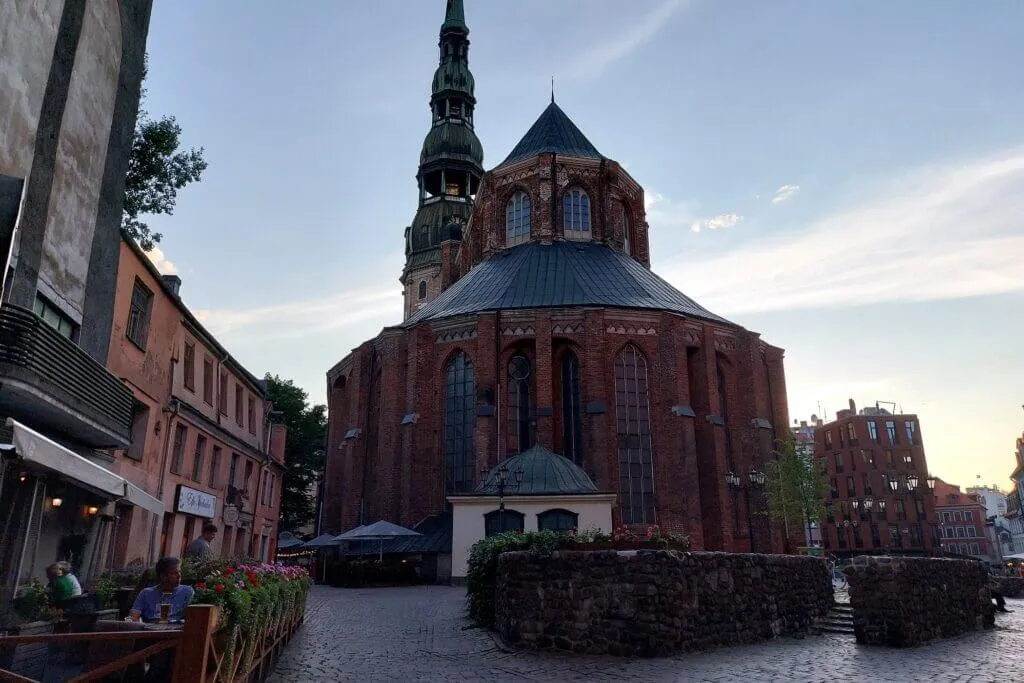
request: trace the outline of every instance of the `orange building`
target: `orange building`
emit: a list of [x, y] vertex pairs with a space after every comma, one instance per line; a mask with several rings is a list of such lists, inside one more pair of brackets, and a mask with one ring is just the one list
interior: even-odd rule
[[188, 543], [200, 534], [203, 523], [210, 519], [221, 529], [212, 547], [221, 555], [271, 560], [276, 550], [286, 435], [284, 425], [272, 424], [273, 413], [262, 382], [237, 362], [198, 321], [179, 296], [181, 281], [176, 275], [161, 275], [137, 245], [127, 238], [121, 240], [115, 307], [107, 367], [131, 389], [135, 400], [130, 448], [115, 453], [115, 469], [122, 476], [160, 501], [162, 509], [123, 508], [118, 511], [115, 549], [111, 561], [115, 567], [139, 561], [149, 564], [162, 555], [181, 555]]
[[962, 492], [959, 486], [937, 479], [933, 492], [935, 509], [940, 531], [941, 549], [945, 553], [979, 558], [998, 562], [998, 558], [992, 547], [988, 536], [986, 523], [987, 517], [986, 507], [976, 495]]

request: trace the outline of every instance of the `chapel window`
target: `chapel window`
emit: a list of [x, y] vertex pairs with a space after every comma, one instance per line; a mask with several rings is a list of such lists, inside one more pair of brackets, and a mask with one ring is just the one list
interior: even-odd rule
[[578, 514], [564, 509], [551, 509], [537, 515], [538, 521], [538, 530], [547, 530], [559, 532], [566, 532], [578, 529]]
[[506, 212], [506, 246], [513, 246], [527, 241], [530, 237], [531, 225], [531, 203], [529, 195], [523, 191], [517, 191], [508, 202]]
[[564, 235], [567, 239], [578, 240], [589, 240], [591, 236], [591, 227], [590, 204], [588, 195], [581, 189], [576, 188], [565, 193], [563, 197], [563, 227]]
[[653, 463], [647, 365], [646, 359], [635, 345], [629, 343], [618, 356], [615, 365], [617, 441], [619, 461], [619, 502], [623, 524], [650, 524], [655, 522]]
[[626, 255], [631, 255], [631, 227], [627, 207], [624, 202], [620, 202], [619, 207], [620, 207], [622, 228], [623, 232], [623, 250]]
[[582, 465], [582, 430], [581, 407], [580, 370], [579, 358], [571, 351], [566, 351], [562, 358], [561, 367], [562, 442], [563, 446], [563, 455], [578, 465]]
[[519, 354], [512, 357], [508, 365], [508, 395], [509, 455], [515, 455], [530, 448], [533, 444], [531, 392], [531, 364], [529, 359], [524, 355]]
[[520, 532], [524, 531], [524, 527], [525, 515], [516, 510], [494, 510], [484, 515], [485, 523], [485, 535], [490, 536], [510, 531], [516, 531]]
[[427, 285], [426, 281], [420, 281], [418, 288], [418, 299], [422, 300], [426, 298], [427, 289]]
[[444, 437], [446, 484], [448, 493], [464, 492], [471, 491], [473, 484], [473, 463], [474, 459], [473, 434], [475, 423], [475, 401], [473, 364], [465, 352], [458, 352], [448, 363], [445, 374]]

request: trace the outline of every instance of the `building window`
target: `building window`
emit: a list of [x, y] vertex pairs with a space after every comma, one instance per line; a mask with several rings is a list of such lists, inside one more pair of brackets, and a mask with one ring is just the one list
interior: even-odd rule
[[256, 434], [256, 419], [255, 400], [253, 396], [249, 396], [247, 400], [247, 407], [249, 431], [252, 434]]
[[218, 398], [218, 410], [223, 415], [227, 415], [228, 373], [222, 370], [220, 376]]
[[206, 404], [213, 406], [213, 382], [214, 368], [212, 359], [208, 357], [204, 359], [203, 376], [203, 399]]
[[862, 474], [863, 486], [863, 491], [865, 496], [873, 495], [873, 491], [871, 486], [869, 474], [866, 472]]
[[838, 452], [834, 454], [834, 460], [835, 472], [840, 473], [844, 472], [844, 457], [842, 452]]
[[509, 455], [514, 455], [530, 448], [533, 444], [531, 388], [531, 362], [525, 355], [517, 354], [510, 359], [507, 370], [509, 437]]
[[426, 298], [427, 290], [427, 285], [426, 281], [420, 281], [418, 288], [418, 299], [422, 300]]
[[183, 382], [186, 389], [194, 392], [195, 388], [195, 344], [185, 341], [183, 357], [183, 371], [184, 375]]
[[244, 391], [240, 384], [236, 384], [235, 389], [235, 418], [238, 425], [243, 427], [244, 423], [243, 413], [244, 395]]
[[627, 208], [625, 203], [620, 202], [619, 206], [623, 233], [623, 250], [626, 255], [631, 255], [631, 227]]
[[219, 479], [219, 473], [221, 462], [222, 448], [215, 445], [212, 450], [211, 462], [209, 476], [209, 483], [212, 488], [218, 488], [220, 484]]
[[243, 484], [242, 489], [245, 493], [245, 494], [248, 499], [251, 489], [250, 484], [252, 480], [252, 476], [254, 468], [254, 464], [252, 460], [246, 459]]
[[867, 422], [868, 429], [870, 438], [877, 443], [880, 443], [878, 432], [877, 424], [875, 420], [871, 420]]
[[912, 420], [907, 420], [904, 424], [907, 441], [907, 445], [914, 445], [916, 442], [916, 422]]
[[199, 482], [202, 474], [205, 455], [206, 439], [203, 435], [198, 435], [196, 441], [191, 479], [194, 481]]
[[827, 449], [831, 449], [833, 444], [832, 436], [832, 432], [829, 430], [826, 431], [824, 436], [825, 440], [825, 445]]
[[150, 323], [153, 297], [152, 293], [140, 280], [136, 279], [132, 293], [128, 318], [126, 325], [126, 337], [141, 349], [145, 350]]
[[896, 429], [894, 421], [886, 421], [886, 429], [888, 434], [889, 440], [891, 445], [899, 445], [898, 435]]
[[564, 235], [567, 239], [582, 240], [589, 240], [591, 235], [591, 222], [589, 197], [583, 190], [577, 188], [566, 192], [563, 197], [563, 229]]
[[854, 440], [856, 439], [856, 432], [854, 423], [850, 422], [851, 423], [847, 423], [847, 436], [851, 444], [854, 444]]
[[173, 474], [181, 474], [183, 465], [184, 451], [187, 434], [187, 428], [181, 424], [177, 423], [173, 442], [172, 457], [170, 469]]
[[445, 397], [444, 414], [445, 422], [444, 439], [447, 493], [453, 493], [471, 491], [473, 484], [473, 462], [474, 458], [473, 435], [475, 423], [475, 396], [473, 364], [467, 354], [459, 351], [448, 363], [445, 373]]
[[238, 463], [240, 458], [239, 454], [235, 453], [236, 454], [232, 454], [229, 473], [228, 484], [231, 488], [236, 486], [236, 475]]
[[72, 340], [76, 338], [77, 325], [66, 315], [39, 294], [37, 294], [34, 304], [34, 310], [35, 314], [65, 337]]
[[485, 535], [490, 536], [510, 531], [517, 531], [522, 532], [524, 529], [524, 522], [525, 516], [517, 511], [513, 510], [495, 510], [484, 514], [485, 524]]
[[639, 348], [629, 343], [618, 356], [615, 365], [617, 444], [619, 464], [619, 502], [623, 524], [647, 524], [655, 522], [654, 487], [647, 363]]
[[537, 515], [538, 523], [538, 530], [548, 530], [560, 532], [566, 532], [578, 529], [578, 514], [564, 509], [554, 509], [543, 512]]
[[531, 203], [529, 195], [523, 191], [517, 191], [508, 202], [506, 212], [506, 246], [513, 246], [525, 242], [529, 239], [531, 230]]
[[260, 497], [261, 505], [266, 506], [267, 502], [267, 491], [269, 472], [265, 470], [262, 475], [260, 487]]
[[578, 356], [571, 351], [566, 351], [562, 358], [561, 369], [561, 385], [563, 448], [563, 455], [578, 465], [582, 465], [582, 431], [581, 408], [580, 368]]

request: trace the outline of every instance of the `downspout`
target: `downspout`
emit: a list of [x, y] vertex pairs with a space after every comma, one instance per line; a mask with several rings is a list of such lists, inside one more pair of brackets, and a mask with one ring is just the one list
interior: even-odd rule
[[495, 408], [496, 430], [496, 450], [497, 460], [495, 465], [499, 464], [502, 460], [501, 424], [502, 422], [501, 409], [501, 382], [500, 384], [501, 372], [500, 362], [501, 354], [501, 326], [500, 322], [501, 314], [501, 310], [497, 309], [495, 315], [495, 366], [496, 370], [495, 379]]
[[[174, 396], [173, 386], [177, 360], [172, 357], [168, 383], [169, 408], [164, 408], [164, 413], [167, 415], [163, 450], [158, 488], [156, 497], [163, 502], [163, 498], [167, 474], [167, 465], [171, 436], [171, 428], [173, 420], [179, 413], [180, 403]], [[157, 539], [157, 526], [161, 521], [158, 515], [154, 515], [151, 530], [149, 564], [152, 564], [158, 551], [156, 547]]]

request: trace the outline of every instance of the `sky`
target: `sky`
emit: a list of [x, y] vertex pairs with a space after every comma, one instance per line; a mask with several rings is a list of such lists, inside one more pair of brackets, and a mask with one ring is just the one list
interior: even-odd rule
[[[949, 482], [1008, 487], [1015, 439], [1024, 431], [1024, 44], [1024, 3], [1008, 0], [973, 3], [927, 0], [863, 3], [713, 0], [465, 0], [478, 105], [474, 117], [488, 169], [500, 162], [548, 104], [553, 75], [557, 102], [604, 155], [620, 162], [645, 189], [653, 270], [705, 306], [784, 348], [790, 419], [831, 418], [853, 398], [859, 407], [886, 400], [919, 417], [930, 470]], [[209, 166], [200, 183], [182, 190], [175, 213], [148, 221], [166, 237], [152, 256], [162, 270], [182, 276], [182, 297], [236, 357], [258, 376], [268, 371], [293, 380], [317, 402], [325, 402], [327, 369], [383, 327], [402, 321], [403, 232], [415, 213], [417, 158], [430, 124], [428, 103], [445, 0], [308, 0], [284, 5], [266, 0], [157, 0], [149, 34], [148, 112], [177, 117], [187, 146], [203, 147]]]

